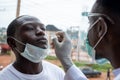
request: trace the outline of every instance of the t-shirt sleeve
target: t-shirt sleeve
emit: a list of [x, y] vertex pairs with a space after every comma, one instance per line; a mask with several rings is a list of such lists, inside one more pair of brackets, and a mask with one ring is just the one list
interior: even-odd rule
[[79, 69], [74, 65], [72, 66], [71, 66], [69, 70], [67, 72], [64, 78], [64, 80], [88, 80], [84, 74], [82, 73], [80, 69]]

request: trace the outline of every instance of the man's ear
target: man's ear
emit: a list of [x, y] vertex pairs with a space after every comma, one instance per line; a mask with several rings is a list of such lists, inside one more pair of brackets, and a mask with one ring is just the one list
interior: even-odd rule
[[13, 38], [9, 37], [7, 39], [8, 46], [9, 45], [12, 49], [16, 47], [15, 40]]
[[107, 25], [103, 18], [100, 17], [98, 22], [97, 27], [98, 37], [100, 38], [104, 36], [106, 34], [107, 30]]

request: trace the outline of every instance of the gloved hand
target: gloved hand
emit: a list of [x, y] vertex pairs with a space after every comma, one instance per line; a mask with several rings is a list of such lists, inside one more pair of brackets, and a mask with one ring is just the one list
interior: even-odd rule
[[55, 50], [56, 55], [62, 64], [63, 66], [65, 71], [67, 71], [73, 64], [72, 59], [71, 61], [71, 56], [72, 44], [70, 39], [67, 34], [67, 33], [60, 31], [62, 32], [57, 32], [56, 35], [58, 37], [54, 38], [53, 39], [53, 43]]

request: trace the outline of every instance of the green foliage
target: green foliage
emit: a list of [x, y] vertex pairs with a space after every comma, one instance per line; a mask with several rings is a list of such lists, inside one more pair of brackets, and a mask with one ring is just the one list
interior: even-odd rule
[[112, 69], [113, 69], [111, 65], [112, 64], [107, 63], [102, 65], [98, 64], [94, 64], [92, 67], [92, 68], [97, 70], [100, 71], [106, 72], [109, 68]]
[[44, 59], [49, 60], [58, 60], [56, 56], [48, 56]]
[[4, 52], [1, 52], [1, 55], [11, 55], [11, 51], [9, 50], [8, 50]]
[[7, 51], [6, 55], [7, 53], [7, 55], [11, 55], [11, 51]]
[[[83, 62], [73, 61], [76, 66], [79, 67], [87, 67], [85, 66], [91, 67], [96, 70], [100, 71], [105, 72], [109, 69], [107, 68], [113, 69], [111, 65], [111, 64], [108, 63], [104, 64], [88, 64], [85, 62]], [[48, 56], [47, 55], [46, 60], [58, 60], [56, 56]], [[59, 67], [63, 68], [62, 67], [61, 64]]]
[[82, 67], [87, 65], [85, 64], [87, 63], [83, 62], [74, 61], [74, 64], [79, 67]]

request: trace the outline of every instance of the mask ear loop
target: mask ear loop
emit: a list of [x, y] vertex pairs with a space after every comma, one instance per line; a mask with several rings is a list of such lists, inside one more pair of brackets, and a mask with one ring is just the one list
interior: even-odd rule
[[[9, 37], [11, 38], [18, 42], [19, 43], [25, 46], [26, 45], [22, 42], [13, 37]], [[16, 47], [15, 50], [19, 53], [21, 53]]]
[[[92, 59], [92, 63], [95, 63], [95, 49], [96, 47], [100, 42], [103, 38], [107, 32], [107, 24], [104, 22], [104, 24], [106, 27], [105, 28], [105, 32], [104, 33], [100, 38], [95, 45], [94, 44], [92, 51], [93, 49]], [[92, 29], [95, 24], [102, 19], [104, 18], [100, 17], [99, 17], [97, 21], [92, 25], [90, 27], [88, 30], [88, 31]]]
[[[104, 20], [105, 30], [105, 32], [104, 33], [97, 42], [93, 48], [94, 50], [96, 47], [100, 42], [103, 38], [107, 32], [107, 25]], [[100, 16], [99, 20], [103, 19], [102, 20], [104, 19], [101, 17]]]
[[[107, 32], [107, 25], [104, 20], [104, 24], [106, 27], [105, 28], [105, 32], [104, 33], [97, 42], [93, 48], [94, 50], [96, 47], [105, 35]], [[92, 24], [88, 30], [89, 32], [91, 30], [96, 23], [102, 19], [104, 18], [100, 17], [99, 17], [97, 21], [93, 23], [93, 26]]]
[[20, 41], [13, 37], [9, 37], [13, 39], [19, 43], [23, 45], [26, 45], [24, 43]]

